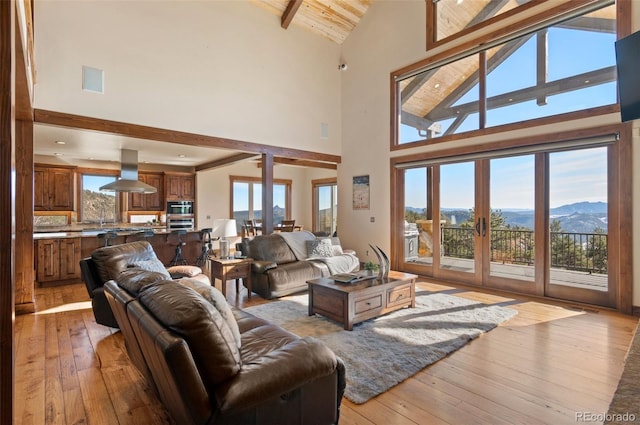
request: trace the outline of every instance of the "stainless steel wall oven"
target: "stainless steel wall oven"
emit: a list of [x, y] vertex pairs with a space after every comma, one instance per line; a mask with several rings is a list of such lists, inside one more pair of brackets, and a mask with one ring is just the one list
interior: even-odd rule
[[195, 228], [194, 207], [194, 201], [169, 201], [167, 204], [167, 212], [166, 216], [167, 224], [167, 229], [171, 230], [182, 229], [190, 230]]

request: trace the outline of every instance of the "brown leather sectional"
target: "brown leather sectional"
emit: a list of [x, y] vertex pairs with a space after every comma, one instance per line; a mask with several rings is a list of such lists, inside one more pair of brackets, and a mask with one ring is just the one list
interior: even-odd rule
[[345, 383], [343, 362], [322, 343], [311, 338], [301, 338], [271, 323], [229, 305], [215, 288], [194, 280], [169, 280], [161, 273], [129, 267], [118, 276], [117, 281], [111, 280], [105, 284], [105, 294], [121, 330], [131, 359], [145, 377], [175, 421], [180, 424], [337, 424]]

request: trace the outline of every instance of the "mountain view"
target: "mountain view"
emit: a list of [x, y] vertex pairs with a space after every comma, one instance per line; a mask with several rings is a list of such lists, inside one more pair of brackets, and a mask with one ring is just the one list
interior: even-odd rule
[[84, 189], [83, 192], [83, 199], [82, 220], [85, 222], [97, 222], [101, 221], [108, 222], [115, 222], [116, 202], [116, 197], [112, 194]]
[[[580, 233], [591, 233], [597, 228], [603, 229], [606, 233], [607, 225], [607, 202], [579, 202], [550, 209], [550, 218], [559, 222], [562, 231]], [[513, 227], [517, 226], [523, 228], [533, 229], [534, 225], [534, 210], [502, 209], [500, 212], [505, 220], [505, 223]], [[446, 220], [448, 224], [459, 224], [469, 220], [472, 211], [468, 210], [443, 208], [441, 212], [442, 219]], [[424, 214], [425, 208], [406, 207], [406, 211], [410, 211], [416, 214]]]

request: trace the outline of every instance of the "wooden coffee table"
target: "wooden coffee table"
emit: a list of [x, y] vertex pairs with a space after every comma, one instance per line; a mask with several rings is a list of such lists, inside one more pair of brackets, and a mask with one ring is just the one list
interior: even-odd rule
[[352, 330], [354, 324], [406, 307], [415, 307], [415, 285], [416, 275], [390, 270], [388, 278], [383, 281], [375, 279], [362, 280], [356, 283], [339, 283], [329, 278], [320, 278], [307, 281], [308, 285], [309, 301], [308, 312], [310, 316], [316, 313], [342, 323], [345, 330]]

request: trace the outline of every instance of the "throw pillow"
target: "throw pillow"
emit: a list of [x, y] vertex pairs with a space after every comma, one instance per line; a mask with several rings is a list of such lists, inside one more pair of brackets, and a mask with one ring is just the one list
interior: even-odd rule
[[344, 253], [342, 248], [341, 245], [332, 245], [332, 255], [335, 256], [343, 255]]
[[144, 287], [140, 292], [138, 298], [142, 305], [146, 307], [157, 320], [167, 328], [183, 337], [187, 343], [199, 370], [203, 371], [202, 376], [206, 387], [212, 392], [219, 383], [226, 381], [239, 373], [242, 365], [241, 355], [230, 329], [226, 322], [215, 307], [192, 289], [172, 281], [162, 281]]
[[315, 257], [331, 257], [333, 253], [332, 252], [332, 247], [329, 240], [321, 240], [315, 239], [317, 240], [310, 240], [306, 241], [308, 257], [312, 258]]
[[193, 277], [202, 274], [202, 270], [199, 266], [185, 265], [178, 265], [174, 266], [167, 267], [167, 270], [173, 278], [186, 277]]
[[234, 337], [238, 348], [241, 349], [241, 337], [238, 325], [233, 314], [231, 309], [224, 296], [218, 289], [210, 285], [195, 279], [185, 278], [181, 278], [178, 282], [194, 290], [213, 305], [219, 312], [229, 327]]
[[136, 267], [140, 268], [144, 270], [155, 272], [163, 274], [167, 279], [171, 279], [171, 276], [167, 270], [161, 262], [157, 259], [142, 260], [138, 260], [133, 262], [128, 265], [128, 267]]

